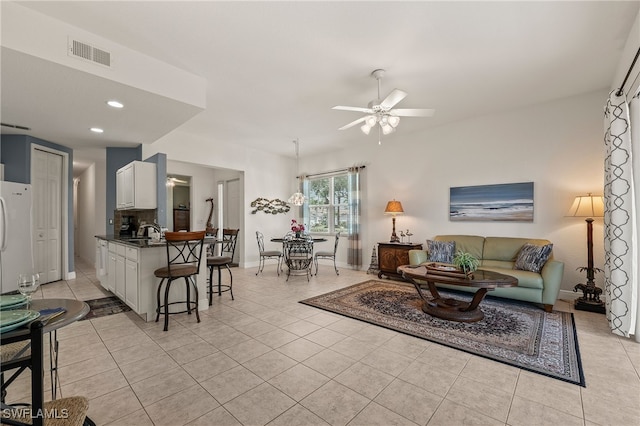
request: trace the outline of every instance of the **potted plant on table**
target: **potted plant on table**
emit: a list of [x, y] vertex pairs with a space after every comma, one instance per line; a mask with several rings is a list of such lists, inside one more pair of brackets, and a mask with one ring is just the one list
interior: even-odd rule
[[303, 223], [298, 223], [296, 219], [292, 219], [291, 224], [291, 231], [295, 233], [296, 238], [300, 238], [301, 234], [301, 233], [305, 231], [305, 227]]
[[453, 259], [453, 264], [458, 268], [464, 272], [467, 276], [473, 272], [478, 268], [479, 264], [479, 260], [469, 253], [458, 250]]

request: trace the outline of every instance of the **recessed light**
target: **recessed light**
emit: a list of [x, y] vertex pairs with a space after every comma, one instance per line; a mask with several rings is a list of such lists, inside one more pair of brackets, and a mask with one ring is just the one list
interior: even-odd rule
[[103, 133], [104, 131], [103, 129], [95, 127], [91, 127], [93, 128], [90, 128], [90, 132], [91, 131], [95, 133]]
[[119, 109], [124, 107], [124, 105], [120, 102], [116, 100], [111, 100], [107, 101], [107, 103], [110, 107], [117, 108]]

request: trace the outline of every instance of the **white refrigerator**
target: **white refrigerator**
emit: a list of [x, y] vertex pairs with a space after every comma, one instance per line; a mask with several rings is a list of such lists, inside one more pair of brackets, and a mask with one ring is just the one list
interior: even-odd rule
[[17, 278], [19, 273], [30, 273], [34, 270], [32, 246], [32, 196], [31, 185], [19, 183], [0, 181], [0, 293], [5, 293], [17, 290]]

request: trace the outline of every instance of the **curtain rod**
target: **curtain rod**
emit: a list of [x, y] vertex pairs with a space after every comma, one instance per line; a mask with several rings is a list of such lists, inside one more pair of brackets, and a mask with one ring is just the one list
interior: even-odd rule
[[[332, 174], [336, 173], [349, 171], [350, 169], [354, 168], [363, 169], [367, 166], [364, 165], [360, 165], [362, 166], [355, 166], [353, 167], [336, 170], [325, 172], [311, 174], [303, 175], [306, 177], [314, 177], [319, 176]], [[295, 177], [299, 178], [302, 176], [297, 176]]]
[[632, 70], [634, 67], [637, 60], [640, 55], [640, 48], [639, 48], [631, 64], [623, 81], [620, 87], [616, 93], [615, 95], [617, 96], [621, 96], [623, 94], [623, 90], [626, 83], [630, 75]]

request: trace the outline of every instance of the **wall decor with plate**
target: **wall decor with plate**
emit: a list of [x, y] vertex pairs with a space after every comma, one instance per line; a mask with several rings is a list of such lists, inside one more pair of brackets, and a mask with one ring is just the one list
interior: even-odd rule
[[258, 198], [249, 205], [254, 209], [250, 212], [255, 215], [259, 210], [267, 214], [273, 214], [286, 213], [290, 211], [290, 206], [284, 201], [279, 199], [269, 200], [265, 198]]

